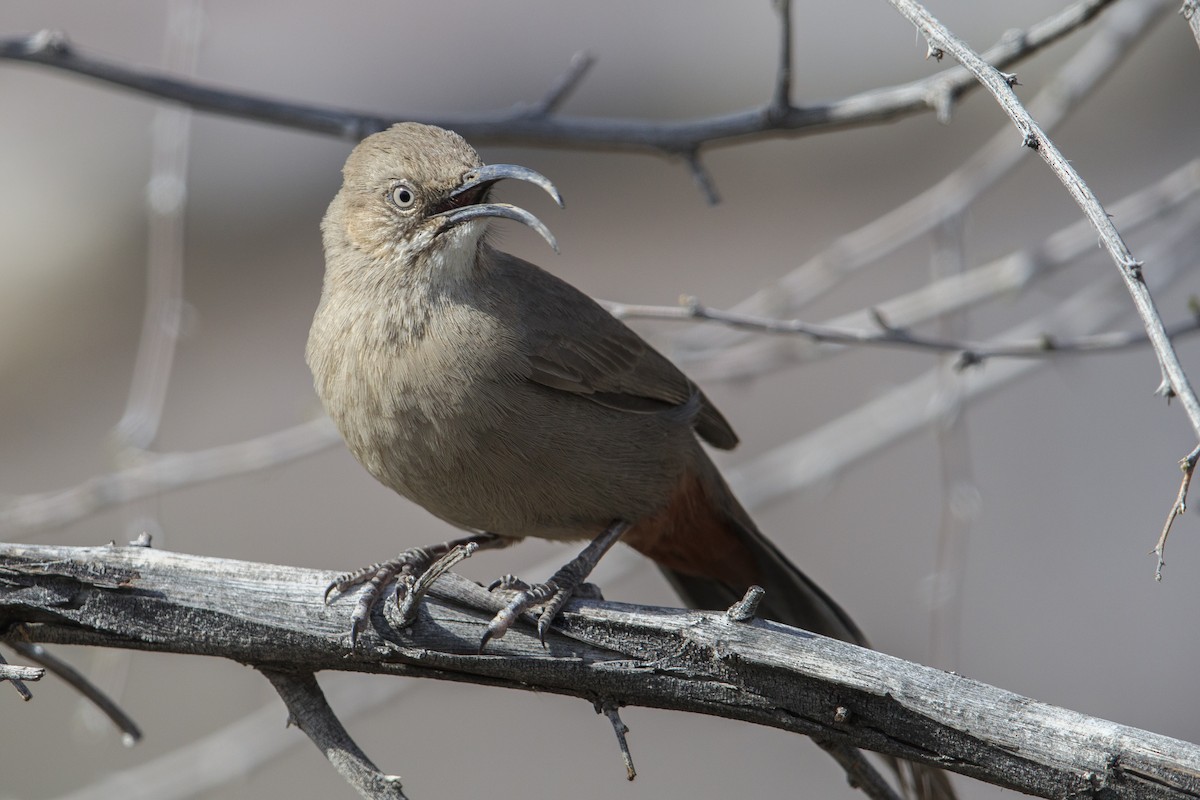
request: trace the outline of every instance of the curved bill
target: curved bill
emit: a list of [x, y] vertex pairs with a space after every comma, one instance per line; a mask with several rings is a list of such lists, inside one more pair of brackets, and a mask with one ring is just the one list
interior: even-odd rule
[[509, 164], [494, 164], [483, 166], [467, 173], [460, 184], [450, 196], [454, 198], [475, 189], [485, 189], [501, 179], [521, 180], [535, 184], [548, 193], [555, 201], [559, 207], [563, 207], [563, 201], [557, 189], [549, 179], [534, 170], [522, 166]]
[[505, 203], [492, 203], [488, 204], [467, 205], [435, 215], [445, 219], [448, 226], [456, 225], [469, 220], [487, 217], [504, 218], [520, 222], [530, 227], [542, 236], [556, 253], [559, 252], [555, 238], [548, 228], [533, 214], [520, 207]]

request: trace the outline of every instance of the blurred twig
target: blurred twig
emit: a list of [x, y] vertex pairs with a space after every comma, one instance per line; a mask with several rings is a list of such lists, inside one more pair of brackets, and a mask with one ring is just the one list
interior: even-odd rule
[[5, 640], [6, 644], [25, 657], [40, 664], [77, 691], [115, 725], [122, 733], [124, 742], [128, 745], [136, 744], [142, 737], [140, 729], [130, 716], [119, 707], [116, 702], [72, 665], [50, 653], [41, 645], [28, 642], [18, 637], [12, 637]]
[[[728, 473], [731, 485], [749, 507], [761, 506], [836, 476], [849, 465], [879, 452], [882, 448], [943, 418], [951, 398], [939, 392], [940, 372], [935, 368], [847, 413], [832, 422], [773, 449]], [[1048, 330], [1058, 334], [1093, 330], [1128, 312], [1128, 296], [1120, 292], [1116, 274], [1108, 273], [1049, 311], [1002, 334], [999, 339], [1033, 338]], [[1192, 258], [1200, 244], [1200, 208], [1194, 207], [1171, 223], [1147, 251], [1157, 265], [1150, 276], [1155, 287], [1161, 290], [1192, 264]], [[984, 369], [961, 372], [962, 400], [974, 399], [1029, 374], [1046, 360], [1006, 360], [993, 362]]]
[[[1080, 220], [1048, 236], [1045, 241], [957, 275], [935, 280], [913, 291], [881, 301], [877, 306], [843, 315], [822, 324], [826, 329], [870, 336], [880, 335], [880, 319], [887, 328], [906, 330], [945, 314], [1018, 293], [1037, 280], [1052, 275], [1096, 250], [1095, 232], [1087, 220]], [[756, 338], [708, 350], [683, 349], [672, 353], [696, 378], [711, 380], [735, 380], [767, 373], [788, 364], [799, 364], [844, 350], [845, 344], [805, 344], [805, 336]], [[1200, 193], [1200, 159], [1179, 167], [1160, 180], [1112, 204], [1112, 213], [1127, 233], [1174, 216]], [[1055, 338], [1047, 339], [1047, 331], [1035, 331], [1030, 343], [1044, 350]], [[627, 309], [630, 317], [638, 316], [638, 311], [660, 308], [653, 306], [623, 306], [615, 303], [618, 312]], [[663, 312], [668, 318], [688, 318], [692, 315], [672, 306]], [[753, 321], [756, 317], [735, 311], [731, 312]], [[671, 341], [690, 341], [690, 337], [680, 336]], [[786, 326], [792, 321], [771, 321]], [[1129, 334], [1132, 346], [1138, 336]]]
[[[790, 41], [781, 49], [772, 98], [760, 106], [715, 117], [676, 122], [631, 119], [574, 117], [556, 113], [530, 113], [530, 105], [520, 105], [505, 111], [461, 117], [421, 117], [349, 111], [288, 102], [214, 88], [78, 53], [61, 32], [44, 31], [30, 35], [0, 39], [0, 59], [28, 62], [84, 75], [158, 98], [178, 101], [194, 109], [337, 136], [357, 141], [400, 120], [425, 122], [453, 129], [476, 144], [515, 144], [601, 150], [632, 150], [681, 158], [696, 165], [701, 148], [875, 124], [930, 110], [943, 114], [960, 97], [975, 88], [970, 73], [957, 67], [922, 80], [866, 92], [830, 102], [795, 107], [787, 99]], [[1077, 0], [1055, 14], [1025, 30], [1009, 32], [984, 54], [997, 67], [1008, 67], [1055, 42], [1084, 25], [1116, 0]], [[534, 111], [552, 109], [561, 98], [561, 92], [550, 91], [556, 102], [533, 105]], [[786, 31], [789, 20], [786, 4], [781, 10], [781, 25]], [[571, 80], [559, 80], [554, 86], [575, 86]]]
[[17, 532], [65, 524], [84, 517], [102, 508], [173, 489], [276, 466], [316, 452], [341, 441], [329, 418], [321, 418], [248, 440], [191, 452], [146, 453], [139, 464], [88, 479], [77, 485], [63, 490], [20, 496], [0, 505], [0, 528], [9, 539]]
[[[943, 219], [960, 213], [1019, 164], [1026, 154], [1013, 144], [1010, 130], [1005, 127], [963, 163], [926, 190], [856, 230], [840, 235], [833, 244], [735, 306], [734, 311], [777, 318], [794, 314], [857, 271], [880, 260], [935, 228]], [[1093, 35], [1058, 71], [1029, 104], [1048, 131], [1061, 123], [1111, 74], [1155, 23], [1169, 12], [1170, 0], [1132, 0], [1118, 4], [1102, 17]], [[691, 352], [730, 346], [746, 338], [727, 332], [693, 332], [677, 342], [679, 355], [690, 360]], [[744, 363], [750, 353], [743, 351], [735, 359]], [[761, 342], [758, 347], [764, 350], [771, 346]]]
[[[118, 448], [149, 449], [157, 436], [177, 344], [183, 323], [184, 224], [187, 194], [187, 169], [190, 149], [191, 109], [173, 105], [157, 108], [152, 125], [152, 160], [145, 201], [149, 214], [144, 318], [126, 408], [115, 430]], [[167, 27], [165, 60], [168, 71], [194, 75], [203, 27], [201, 10], [196, 2], [172, 2]]]

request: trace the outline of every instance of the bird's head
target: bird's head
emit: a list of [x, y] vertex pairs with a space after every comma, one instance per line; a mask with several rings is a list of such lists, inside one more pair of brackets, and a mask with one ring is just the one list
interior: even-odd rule
[[557, 251], [556, 241], [546, 226], [530, 212], [510, 204], [488, 202], [492, 186], [499, 180], [510, 178], [531, 182], [543, 188], [561, 207], [562, 199], [550, 180], [529, 168], [505, 164], [484, 165], [475, 150], [455, 132], [417, 123], [401, 123], [364, 139], [351, 153], [343, 169], [343, 185], [323, 224], [327, 245], [342, 243], [375, 257], [424, 258], [445, 250], [474, 254], [491, 218], [513, 219], [534, 229]]

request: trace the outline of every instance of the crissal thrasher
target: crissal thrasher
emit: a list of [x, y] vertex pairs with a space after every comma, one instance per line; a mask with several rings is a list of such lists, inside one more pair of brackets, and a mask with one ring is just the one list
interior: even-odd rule
[[[666, 358], [582, 292], [545, 271], [489, 244], [490, 220], [504, 217], [529, 225], [555, 246], [549, 230], [526, 209], [489, 201], [493, 183], [508, 178], [533, 182], [562, 204], [553, 183], [533, 170], [511, 165], [485, 165], [461, 136], [439, 128], [405, 122], [364, 139], [346, 160], [341, 187], [321, 223], [326, 263], [323, 293], [308, 339], [307, 356], [318, 394], [354, 456], [377, 480], [470, 534], [459, 541], [494, 548], [528, 536], [557, 540], [592, 540], [584, 551], [546, 583], [526, 587], [490, 625], [483, 639], [501, 636], [526, 609], [544, 604], [541, 631], [604, 553], [619, 539], [656, 562], [689, 606], [725, 609], [755, 584], [767, 589], [759, 612], [769, 618], [861, 645], [866, 639], [846, 613], [765, 538], [735, 498], [699, 442], [729, 450], [739, 441], [729, 424], [698, 387]], [[332, 588], [342, 591], [367, 583], [351, 627], [355, 637], [388, 580], [421, 570], [455, 543], [446, 543], [344, 576]], [[944, 772], [923, 768], [913, 771], [924, 797], [952, 797]]]

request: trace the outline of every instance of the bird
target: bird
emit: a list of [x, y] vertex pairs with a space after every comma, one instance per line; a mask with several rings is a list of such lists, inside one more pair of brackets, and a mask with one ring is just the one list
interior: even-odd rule
[[[493, 245], [492, 222], [507, 219], [529, 226], [558, 251], [551, 231], [527, 209], [491, 200], [494, 184], [507, 179], [534, 183], [561, 206], [562, 198], [550, 179], [524, 166], [484, 163], [473, 147], [453, 131], [417, 123], [401, 123], [362, 139], [345, 162], [342, 182], [321, 223], [326, 266], [323, 287], [305, 350], [316, 392], [354, 457], [378, 481], [465, 533], [456, 540], [403, 552], [398, 558], [340, 576], [325, 595], [365, 586], [351, 623], [352, 643], [388, 581], [421, 572], [456, 546], [503, 547], [527, 537], [589, 543], [580, 554], [544, 583], [516, 587], [515, 596], [487, 627], [481, 645], [504, 634], [525, 611], [542, 605], [538, 626], [543, 637], [555, 614], [607, 550], [620, 541], [655, 562], [687, 605], [703, 609], [725, 609], [756, 585], [766, 590], [758, 615], [844, 641], [866, 645], [866, 638], [847, 613], [762, 533], [738, 501], [701, 443], [727, 451], [739, 442], [729, 422], [693, 381], [629, 327], [568, 282]], [[943, 772], [922, 767], [928, 797], [954, 797]]]

